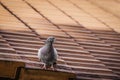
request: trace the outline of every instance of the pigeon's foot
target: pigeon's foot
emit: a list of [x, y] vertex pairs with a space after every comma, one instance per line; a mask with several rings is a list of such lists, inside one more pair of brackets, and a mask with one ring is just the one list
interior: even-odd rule
[[46, 70], [50, 70], [50, 65], [48, 65], [44, 64], [42, 68], [42, 69]]
[[53, 71], [57, 71], [56, 66], [57, 65], [52, 65], [51, 68]]
[[42, 69], [46, 70], [50, 70], [57, 71], [56, 69], [56, 65], [48, 65], [44, 64], [42, 68]]
[[52, 67], [51, 69], [54, 71], [56, 71], [56, 68]]

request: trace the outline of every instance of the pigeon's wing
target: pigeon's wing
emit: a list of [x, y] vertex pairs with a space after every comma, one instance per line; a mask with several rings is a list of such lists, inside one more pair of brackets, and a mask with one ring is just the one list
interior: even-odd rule
[[41, 49], [42, 49], [41, 47], [38, 51], [38, 57], [40, 60], [41, 56]]
[[56, 61], [58, 57], [58, 56], [56, 48], [54, 48], [54, 53]]

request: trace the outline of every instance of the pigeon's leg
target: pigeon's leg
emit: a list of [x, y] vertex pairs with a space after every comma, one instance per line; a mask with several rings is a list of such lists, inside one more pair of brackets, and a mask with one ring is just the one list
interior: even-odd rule
[[46, 64], [44, 64], [42, 68], [42, 69], [46, 69]]
[[55, 70], [55, 69], [53, 65], [52, 64], [51, 68], [54, 72]]
[[53, 64], [51, 67], [53, 71], [56, 71], [56, 62], [54, 63]]
[[47, 64], [46, 67], [47, 70], [50, 70], [51, 64]]

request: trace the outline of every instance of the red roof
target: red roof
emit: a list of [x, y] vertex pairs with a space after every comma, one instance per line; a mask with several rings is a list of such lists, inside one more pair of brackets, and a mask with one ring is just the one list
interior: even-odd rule
[[[37, 52], [40, 47], [44, 45], [44, 42], [48, 36], [55, 36], [56, 40], [55, 45], [53, 45], [57, 48], [59, 57], [57, 70], [59, 71], [63, 71], [77, 74], [77, 79], [98, 80], [104, 79], [108, 80], [113, 79], [111, 80], [119, 79], [120, 77], [120, 32], [120, 13], [119, 15], [120, 1], [118, 0], [110, 0], [109, 2], [105, 0], [49, 0], [10, 0], [12, 1], [6, 0], [0, 0], [1, 3], [0, 8], [0, 60], [18, 61], [26, 63], [26, 67], [37, 69], [35, 68], [39, 68], [39, 69], [44, 65], [38, 60], [37, 56]], [[108, 7], [110, 6], [115, 6], [113, 7]]]

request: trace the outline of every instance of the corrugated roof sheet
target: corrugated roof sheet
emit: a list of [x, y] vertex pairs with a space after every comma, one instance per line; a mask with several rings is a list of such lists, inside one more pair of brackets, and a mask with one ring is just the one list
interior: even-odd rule
[[[102, 80], [100, 79], [109, 80], [113, 80], [120, 79], [120, 33], [119, 35], [120, 29], [120, 16], [119, 12], [120, 2], [119, 0], [108, 0], [110, 1], [104, 0], [49, 0], [10, 0], [12, 1], [6, 0], [0, 0], [1, 5], [0, 6], [0, 58], [1, 60], [18, 61], [26, 63], [26, 67], [38, 69], [39, 69], [44, 65], [38, 60], [37, 55], [37, 51], [40, 47], [44, 45], [44, 42], [48, 36], [52, 36], [51, 35], [56, 37], [56, 41], [54, 46], [57, 48], [59, 56], [57, 70], [59, 71], [63, 71], [77, 74], [77, 79], [96, 80]], [[108, 7], [110, 6], [115, 6], [113, 7]]]

